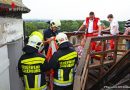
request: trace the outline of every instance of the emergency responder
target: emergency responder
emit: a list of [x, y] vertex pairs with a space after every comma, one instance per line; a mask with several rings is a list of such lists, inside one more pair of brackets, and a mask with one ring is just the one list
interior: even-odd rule
[[49, 62], [49, 67], [52, 69], [54, 69], [54, 81], [53, 79], [54, 85], [53, 90], [73, 90], [73, 84], [75, 69], [76, 64], [78, 60], [78, 55], [76, 51], [72, 48], [71, 49], [72, 45], [68, 40], [67, 35], [63, 33], [59, 33], [56, 37], [56, 41], [59, 46], [58, 51], [54, 53], [52, 57]]
[[[76, 30], [76, 33], [84, 29], [85, 29], [85, 34], [83, 39], [81, 40], [85, 41], [83, 40], [87, 38], [87, 37], [100, 36], [102, 36], [100, 34], [101, 26], [102, 28], [101, 24], [100, 19], [96, 17], [95, 16], [94, 12], [90, 12], [89, 15], [90, 16], [86, 18], [86, 19], [78, 30], [77, 32]], [[96, 45], [96, 42], [92, 42], [91, 45], [92, 50], [94, 50]]]
[[23, 81], [25, 88], [25, 90], [46, 90], [47, 88], [45, 77], [45, 71], [47, 71], [47, 62], [44, 56], [39, 54], [38, 51], [38, 50], [41, 46], [42, 44], [43, 36], [40, 32], [36, 32], [32, 34], [31, 33], [31, 37], [30, 35], [27, 45], [23, 48], [23, 50], [25, 54], [22, 55], [18, 63], [19, 76], [20, 76]]
[[50, 28], [46, 30], [45, 30], [43, 34], [44, 34], [44, 38], [45, 44], [44, 43], [45, 54], [47, 54], [49, 46], [49, 42], [53, 40], [56, 35], [58, 34], [58, 30], [60, 30], [61, 23], [60, 20], [51, 20], [50, 23]]
[[78, 30], [79, 31], [84, 30], [82, 29], [86, 29], [86, 37], [97, 36], [98, 36], [98, 33], [100, 29], [101, 25], [100, 19], [96, 17], [95, 16], [94, 12], [90, 12], [89, 15], [90, 16], [86, 18], [86, 19]]

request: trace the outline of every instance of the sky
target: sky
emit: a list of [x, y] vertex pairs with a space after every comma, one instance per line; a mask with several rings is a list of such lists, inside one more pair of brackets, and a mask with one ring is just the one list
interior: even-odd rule
[[91, 11], [95, 12], [95, 16], [99, 17], [102, 20], [107, 20], [107, 15], [109, 14], [113, 14], [116, 19], [120, 21], [125, 21], [129, 19], [130, 19], [130, 0], [23, 0], [24, 5], [31, 9], [31, 12], [27, 14], [24, 14], [23, 17], [25, 19], [41, 19], [46, 20], [55, 19], [72, 20], [83, 20], [88, 16], [90, 11]]

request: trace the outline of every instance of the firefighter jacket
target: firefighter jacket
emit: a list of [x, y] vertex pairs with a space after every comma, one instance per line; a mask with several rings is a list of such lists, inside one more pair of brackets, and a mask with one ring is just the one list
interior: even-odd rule
[[75, 69], [76, 64], [78, 60], [78, 55], [76, 51], [71, 47], [70, 48], [71, 44], [68, 42], [66, 42], [60, 45], [58, 51], [54, 53], [51, 59], [50, 60], [49, 65], [51, 69], [54, 69], [54, 84], [58, 86], [66, 86], [71, 85], [73, 84]]
[[47, 86], [46, 87], [45, 72], [46, 72], [48, 68], [47, 67], [47, 60], [46, 62], [45, 57], [39, 54], [38, 55], [38, 50], [30, 46], [25, 46], [23, 49], [23, 51], [26, 53], [22, 55], [18, 63], [19, 76], [23, 78], [25, 86], [25, 90], [46, 90]]

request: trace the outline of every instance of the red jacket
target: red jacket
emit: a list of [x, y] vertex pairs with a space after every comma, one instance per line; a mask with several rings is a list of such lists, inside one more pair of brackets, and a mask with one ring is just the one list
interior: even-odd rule
[[[93, 30], [98, 30], [98, 24], [97, 26], [99, 19], [100, 18], [96, 18], [95, 16], [93, 23], [94, 21], [93, 26]], [[86, 28], [88, 28], [90, 18], [88, 16], [86, 19]]]

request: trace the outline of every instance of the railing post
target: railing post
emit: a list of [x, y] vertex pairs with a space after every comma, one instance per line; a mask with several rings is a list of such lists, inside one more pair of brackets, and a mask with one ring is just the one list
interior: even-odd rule
[[[104, 67], [103, 69], [104, 64], [105, 54], [104, 52], [100, 61], [101, 64], [100, 69], [100, 74], [99, 78], [101, 78], [101, 75], [105, 74], [104, 73]], [[102, 52], [105, 51], [106, 47], [106, 46], [105, 43], [106, 45], [106, 40], [102, 40]]]
[[114, 58], [113, 61], [114, 59], [114, 64], [115, 64], [117, 60], [117, 56], [118, 44], [119, 36], [115, 36], [114, 39], [115, 44], [114, 47]]

